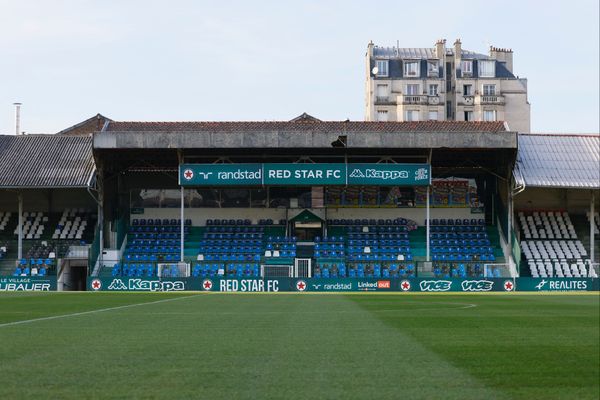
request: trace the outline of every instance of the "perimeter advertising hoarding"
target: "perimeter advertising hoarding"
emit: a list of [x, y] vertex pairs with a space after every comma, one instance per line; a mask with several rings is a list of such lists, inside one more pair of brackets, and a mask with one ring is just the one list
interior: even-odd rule
[[344, 278], [317, 279], [313, 278], [275, 278], [271, 279], [253, 278], [180, 278], [162, 279], [117, 277], [119, 278], [88, 278], [88, 291], [160, 291], [165, 292], [190, 291], [247, 292], [405, 292], [468, 292], [479, 293], [495, 291], [500, 292], [527, 291], [531, 292], [548, 291], [599, 291], [599, 280], [588, 278], [564, 278], [560, 279], [524, 278], [509, 279], [499, 278], [456, 279], [438, 279], [418, 278], [398, 279], [372, 278], [368, 279]]
[[5, 291], [55, 291], [57, 288], [57, 282], [56, 277], [36, 277], [38, 276], [30, 277], [6, 277], [0, 276], [0, 292]]
[[354, 164], [332, 163], [297, 164], [289, 163], [267, 163], [265, 164], [181, 164], [179, 169], [179, 184], [186, 187], [199, 186], [249, 186], [272, 185], [290, 186], [349, 185], [395, 186], [425, 186], [431, 184], [431, 168], [429, 164]]

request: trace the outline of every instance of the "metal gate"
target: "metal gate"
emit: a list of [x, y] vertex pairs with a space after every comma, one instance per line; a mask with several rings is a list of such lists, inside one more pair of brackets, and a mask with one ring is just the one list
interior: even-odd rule
[[311, 278], [311, 267], [312, 259], [308, 258], [296, 258], [294, 266], [294, 277], [299, 278]]

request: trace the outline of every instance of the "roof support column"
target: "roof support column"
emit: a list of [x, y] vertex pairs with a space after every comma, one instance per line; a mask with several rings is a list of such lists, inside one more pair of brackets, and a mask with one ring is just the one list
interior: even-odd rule
[[23, 194], [19, 190], [18, 195], [18, 260], [22, 259], [23, 255]]
[[98, 210], [99, 244], [98, 263], [102, 269], [103, 264], [104, 240], [104, 182], [103, 169], [99, 167], [97, 180], [98, 186]]
[[181, 233], [180, 242], [180, 262], [183, 263], [184, 261], [184, 227], [185, 223], [184, 216], [184, 188], [182, 185], [180, 188], [181, 205], [180, 208], [180, 217], [181, 221], [180, 226], [180, 235]]
[[430, 254], [430, 187], [428, 184], [426, 194], [426, 261], [429, 262], [431, 261]]
[[[594, 245], [595, 225], [595, 219], [594, 215], [595, 211], [595, 194], [594, 190], [591, 191], [590, 208], [590, 261], [592, 265], [594, 262]], [[594, 268], [591, 265], [590, 268]]]
[[513, 182], [510, 176], [507, 182], [508, 191], [507, 206], [507, 243], [508, 257], [509, 271], [512, 271], [513, 261], [512, 237], [513, 223]]

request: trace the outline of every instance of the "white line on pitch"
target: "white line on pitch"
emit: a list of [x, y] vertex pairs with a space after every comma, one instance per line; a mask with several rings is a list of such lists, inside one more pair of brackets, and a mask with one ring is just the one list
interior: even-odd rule
[[65, 318], [85, 315], [98, 313], [141, 306], [168, 302], [182, 299], [195, 297], [200, 295], [193, 295], [191, 296], [185, 296], [142, 303], [130, 304], [126, 305], [107, 308], [74, 313], [31, 319], [11, 322], [0, 324], [0, 328], [36, 322]]

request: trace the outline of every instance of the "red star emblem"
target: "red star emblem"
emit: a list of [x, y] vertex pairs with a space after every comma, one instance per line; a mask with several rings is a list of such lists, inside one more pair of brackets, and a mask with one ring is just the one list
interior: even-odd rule
[[184, 171], [184, 175], [185, 179], [189, 180], [193, 178], [193, 171], [189, 169], [187, 169]]
[[296, 284], [297, 290], [302, 291], [304, 291], [306, 288], [306, 283], [303, 281], [298, 281]]
[[510, 281], [505, 281], [504, 285], [504, 289], [507, 291], [512, 291], [514, 287], [513, 283]]
[[97, 290], [101, 288], [101, 282], [99, 280], [96, 280], [92, 281], [92, 288], [95, 290]]
[[403, 291], [407, 291], [411, 289], [410, 288], [411, 286], [409, 281], [404, 280], [404, 281], [401, 282], [401, 288]]
[[213, 285], [212, 281], [208, 280], [205, 280], [203, 283], [203, 289], [205, 290], [209, 290], [211, 289]]

